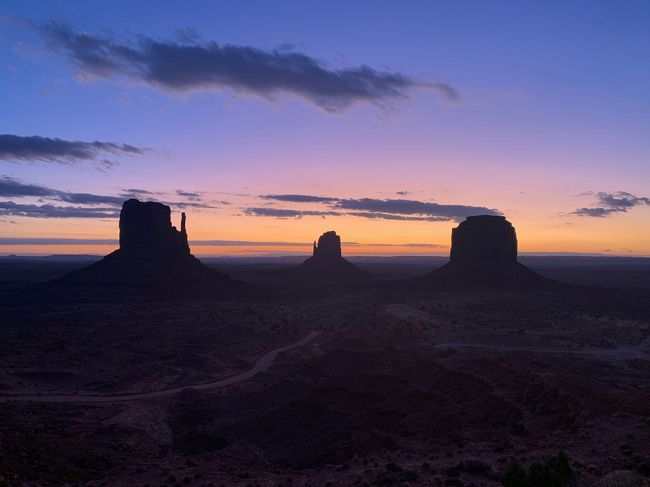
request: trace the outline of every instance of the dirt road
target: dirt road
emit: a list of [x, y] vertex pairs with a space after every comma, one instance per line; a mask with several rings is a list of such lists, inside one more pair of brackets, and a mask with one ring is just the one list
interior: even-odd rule
[[243, 382], [270, 368], [279, 354], [288, 350], [306, 345], [318, 336], [321, 332], [313, 331], [300, 341], [268, 352], [259, 358], [251, 369], [227, 378], [205, 383], [140, 393], [127, 393], [99, 395], [87, 394], [82, 393], [61, 395], [51, 394], [0, 396], [0, 402], [45, 402], [68, 403], [106, 403], [122, 401], [135, 401], [174, 395], [185, 389], [194, 389], [203, 390], [219, 388]]

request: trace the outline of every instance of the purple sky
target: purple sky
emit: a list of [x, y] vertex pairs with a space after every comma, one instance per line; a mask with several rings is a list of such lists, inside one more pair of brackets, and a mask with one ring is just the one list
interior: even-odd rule
[[[0, 239], [0, 253], [104, 252], [112, 245], [87, 242], [116, 238], [116, 212], [122, 199], [132, 196], [169, 202], [175, 210], [188, 211], [191, 237], [198, 241], [264, 242], [258, 245], [206, 246], [210, 253], [285, 253], [298, 251], [326, 230], [335, 229], [356, 253], [445, 253], [451, 228], [469, 214], [504, 213], [517, 228], [522, 251], [568, 251], [650, 255], [650, 63], [650, 5], [647, 1], [505, 2], [97, 2], [8, 0], [0, 8]], [[76, 245], [52, 239], [81, 239]]]

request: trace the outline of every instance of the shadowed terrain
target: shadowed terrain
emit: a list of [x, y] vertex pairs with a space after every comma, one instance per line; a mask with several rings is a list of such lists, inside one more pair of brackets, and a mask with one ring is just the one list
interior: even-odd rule
[[[316, 274], [288, 277], [296, 268], [286, 261], [212, 261], [249, 285], [245, 288], [190, 255], [184, 217], [180, 232], [170, 225], [168, 206], [132, 201], [125, 203], [120, 226], [120, 249], [87, 267], [88, 258], [0, 259], [0, 278], [4, 283], [0, 320], [0, 478], [9, 485], [198, 485], [368, 485], [523, 486], [521, 478], [562, 475], [564, 485], [589, 485], [607, 478], [644, 483], [650, 474], [650, 326], [650, 268], [645, 260], [634, 261], [635, 277], [619, 288], [604, 280], [598, 288], [555, 282], [518, 263], [515, 230], [503, 217], [469, 218], [453, 232], [451, 261], [431, 272], [436, 260], [358, 259], [359, 267], [341, 258], [340, 240], [334, 232], [325, 233], [302, 268], [317, 260]], [[602, 278], [602, 265], [614, 274], [628, 270], [630, 261], [546, 260], [539, 261], [567, 277], [576, 268]], [[341, 260], [350, 272], [339, 273], [331, 263]], [[189, 281], [204, 286], [195, 293]]]
[[[42, 485], [81, 484], [90, 485], [271, 485], [275, 484], [390, 485], [497, 485], [513, 459], [525, 466], [564, 450], [583, 485], [614, 470], [647, 471], [650, 392], [647, 379], [650, 369], [650, 302], [646, 291], [587, 288], [537, 291], [506, 291], [418, 290], [341, 280], [323, 285], [301, 280], [301, 298], [275, 274], [244, 263], [230, 266], [236, 275], [255, 277], [264, 289], [278, 279], [273, 293], [234, 300], [218, 298], [125, 300], [118, 303], [92, 296], [60, 302], [12, 299], [35, 292], [29, 287], [18, 287], [2, 296], [0, 359], [0, 393], [7, 402], [0, 404], [0, 447], [3, 477]], [[23, 402], [11, 396], [140, 394], [171, 389], [179, 392], [133, 400], [84, 403]], [[229, 379], [253, 370], [259, 357], [300, 341], [314, 331], [321, 332], [310, 341], [278, 353], [270, 366], [243, 381], [205, 390], [187, 387]], [[21, 272], [8, 266], [13, 276]]]
[[171, 225], [171, 207], [155, 202], [140, 202], [136, 198], [124, 202], [120, 215], [120, 248], [99, 261], [79, 270], [65, 275], [53, 285], [57, 286], [74, 285], [95, 287], [102, 289], [131, 287], [136, 293], [142, 290], [173, 287], [176, 292], [189, 289], [195, 292], [227, 287], [231, 282], [226, 276], [204, 265], [190, 253], [186, 228], [186, 215], [182, 212], [181, 231]]

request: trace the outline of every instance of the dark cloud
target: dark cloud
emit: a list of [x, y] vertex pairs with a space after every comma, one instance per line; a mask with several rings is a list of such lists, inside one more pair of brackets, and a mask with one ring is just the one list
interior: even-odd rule
[[336, 201], [334, 206], [339, 209], [383, 214], [402, 215], [414, 215], [431, 218], [435, 221], [461, 220], [469, 216], [481, 214], [494, 215], [502, 215], [498, 210], [482, 207], [463, 205], [449, 205], [415, 200], [399, 199], [382, 199], [363, 198], [359, 199], [341, 199]]
[[186, 198], [190, 200], [200, 200], [202, 196], [202, 193], [198, 192], [194, 192], [181, 190], [176, 190], [176, 195]]
[[116, 162], [100, 157], [102, 154], [127, 155], [138, 155], [150, 150], [125, 144], [96, 141], [92, 142], [72, 141], [39, 136], [22, 136], [7, 134], [0, 134], [0, 160], [15, 162], [25, 161], [32, 162], [36, 161], [69, 164], [84, 161], [93, 161], [105, 167], [111, 167]]
[[319, 216], [323, 217], [328, 216], [340, 216], [340, 213], [332, 211], [317, 211], [305, 210], [285, 209], [281, 209], [266, 207], [255, 207], [251, 208], [247, 208], [243, 209], [244, 213], [249, 216], [254, 216], [273, 217], [282, 219], [295, 218], [300, 218], [304, 216]]
[[[5, 212], [0, 214], [14, 214], [18, 216], [51, 217], [78, 217], [83, 213], [83, 217], [94, 217], [101, 218], [119, 216], [119, 208], [126, 199], [134, 197], [144, 199], [165, 194], [138, 189], [128, 189], [118, 196], [71, 192], [58, 190], [44, 186], [24, 183], [16, 179], [6, 176], [0, 176], [0, 197], [11, 198], [36, 197], [40, 201], [49, 200], [77, 205], [88, 205], [87, 211], [80, 211], [84, 208], [56, 206], [50, 204], [40, 205], [26, 205], [6, 202]], [[199, 209], [213, 209], [228, 202], [201, 201], [201, 193], [176, 191], [177, 196], [190, 198], [190, 201], [166, 201], [162, 198], [158, 197], [155, 199], [178, 210], [190, 208]], [[96, 208], [95, 205], [106, 205], [115, 207], [110, 211], [106, 208]], [[43, 208], [42, 214], [37, 209]], [[66, 213], [67, 208], [71, 209]]]
[[245, 214], [255, 216], [267, 216], [281, 218], [294, 218], [311, 215], [322, 216], [352, 216], [361, 218], [410, 221], [459, 221], [468, 216], [481, 214], [496, 215], [502, 215], [498, 210], [484, 207], [463, 205], [447, 205], [416, 200], [396, 199], [375, 199], [371, 198], [349, 199], [308, 195], [285, 194], [281, 195], [261, 195], [261, 199], [298, 203], [320, 203], [325, 205], [328, 210], [317, 210], [279, 209], [270, 207], [258, 208], [248, 208], [244, 210]]
[[606, 208], [594, 207], [592, 208], [584, 207], [577, 209], [571, 213], [579, 216], [598, 217], [604, 217], [617, 212], [627, 211], [616, 208]]
[[212, 202], [186, 201], [159, 201], [162, 203], [178, 209], [185, 209], [189, 208], [200, 209], [214, 209], [220, 207]]
[[400, 215], [376, 212], [351, 212], [346, 215], [363, 218], [374, 219], [384, 219], [388, 220], [409, 221], [430, 221], [434, 222], [443, 221], [447, 221], [450, 219], [447, 217], [437, 217], [415, 216]]
[[316, 203], [333, 202], [338, 201], [338, 198], [309, 195], [289, 194], [270, 194], [268, 195], [261, 195], [260, 197], [264, 199], [271, 200], [281, 201], [286, 202], [309, 203]]
[[618, 191], [620, 192], [612, 193], [601, 192], [597, 193], [599, 204], [606, 207], [628, 209], [640, 205], [650, 205], [650, 198], [644, 197], [638, 197], [626, 192]]
[[119, 216], [119, 210], [113, 207], [109, 208], [63, 206], [57, 206], [50, 204], [39, 205], [33, 204], [20, 204], [10, 201], [0, 202], [0, 216], [15, 216], [45, 218], [115, 218]]
[[[120, 204], [125, 199], [129, 199], [133, 198], [143, 200], [154, 200], [178, 209], [193, 208], [199, 209], [203, 208], [205, 209], [216, 208], [220, 205], [229, 205], [228, 201], [203, 201], [203, 193], [199, 192], [186, 191], [182, 190], [176, 190], [171, 194], [163, 192], [156, 192], [142, 189], [132, 188], [122, 190], [120, 197]], [[189, 201], [175, 201], [165, 199], [171, 196], [177, 196], [185, 198]]]
[[415, 89], [434, 89], [446, 102], [459, 102], [458, 91], [447, 84], [422, 82], [397, 72], [380, 71], [364, 65], [350, 68], [332, 69], [319, 60], [298, 52], [282, 49], [267, 51], [251, 47], [208, 42], [200, 43], [194, 38], [181, 38], [176, 41], [161, 41], [141, 36], [134, 42], [119, 41], [112, 37], [76, 32], [64, 23], [51, 22], [37, 27], [52, 48], [65, 52], [82, 74], [108, 79], [121, 76], [142, 81], [154, 87], [176, 92], [211, 89], [250, 94], [270, 99], [279, 94], [288, 94], [301, 97], [329, 112], [339, 112], [358, 102], [367, 102], [382, 106], [393, 100], [406, 98]]
[[129, 189], [124, 189], [122, 195], [126, 198], [131, 198], [146, 197], [151, 196], [157, 194], [157, 193], [150, 191], [142, 189], [131, 188]]
[[35, 197], [51, 199], [67, 203], [92, 205], [97, 204], [122, 205], [123, 197], [97, 195], [85, 193], [74, 193], [57, 190], [44, 186], [24, 183], [16, 179], [5, 176], [0, 176], [0, 197], [10, 198], [23, 197]]
[[[295, 194], [272, 194], [259, 196], [263, 199], [299, 203], [328, 203], [333, 210], [348, 210], [345, 214], [359, 217], [377, 219], [426, 221], [438, 221], [461, 220], [468, 216], [480, 214], [501, 215], [498, 210], [482, 207], [462, 205], [446, 205], [415, 200], [399, 199], [374, 199], [370, 198], [352, 199], [345, 199], [313, 195]], [[396, 194], [405, 195], [407, 191], [401, 191]], [[285, 210], [289, 211], [300, 211], [298, 210]]]
[[46, 197], [57, 196], [59, 192], [50, 188], [38, 185], [23, 183], [15, 179], [5, 176], [0, 176], [0, 197]]
[[98, 204], [106, 204], [110, 205], [121, 206], [124, 200], [124, 198], [117, 196], [98, 195], [85, 193], [80, 193], [58, 192], [56, 199], [61, 201], [70, 203], [91, 205]]
[[589, 217], [606, 217], [618, 213], [624, 213], [637, 206], [650, 205], [650, 198], [646, 197], [639, 197], [627, 192], [620, 191], [612, 193], [604, 192], [594, 193], [597, 200], [593, 207], [585, 207], [576, 209], [572, 214]]

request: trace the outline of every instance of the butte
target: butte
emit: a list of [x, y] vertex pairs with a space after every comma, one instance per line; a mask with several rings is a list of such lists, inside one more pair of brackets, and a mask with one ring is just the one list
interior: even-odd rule
[[334, 231], [329, 231], [322, 234], [318, 240], [318, 243], [314, 242], [313, 251], [313, 255], [296, 268], [294, 269], [295, 273], [303, 276], [319, 278], [360, 278], [369, 277], [368, 273], [350, 262], [342, 256], [340, 236]]
[[450, 259], [448, 263], [416, 281], [437, 287], [479, 288], [537, 287], [553, 283], [517, 261], [517, 238], [515, 228], [504, 216], [481, 215], [468, 217], [452, 230]]
[[124, 202], [120, 214], [119, 228], [120, 232], [120, 248], [97, 262], [80, 270], [67, 274], [57, 281], [62, 284], [80, 285], [103, 288], [121, 288], [137, 290], [161, 289], [182, 294], [187, 291], [223, 289], [238, 283], [225, 275], [203, 264], [190, 253], [186, 225], [186, 214], [182, 213], [180, 231], [171, 225], [171, 211], [169, 206], [156, 202], [141, 202], [135, 198]]

